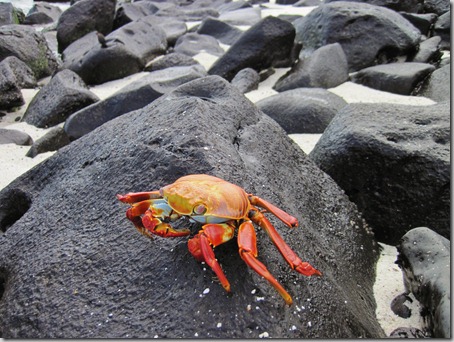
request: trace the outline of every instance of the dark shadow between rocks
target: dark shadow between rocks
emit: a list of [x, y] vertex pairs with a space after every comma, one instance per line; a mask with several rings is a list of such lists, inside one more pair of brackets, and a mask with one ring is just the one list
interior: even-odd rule
[[11, 226], [17, 221], [28, 211], [32, 204], [32, 200], [29, 194], [25, 192], [20, 189], [14, 189], [14, 188], [4, 193], [0, 194], [0, 229], [2, 232], [6, 232], [10, 226]]

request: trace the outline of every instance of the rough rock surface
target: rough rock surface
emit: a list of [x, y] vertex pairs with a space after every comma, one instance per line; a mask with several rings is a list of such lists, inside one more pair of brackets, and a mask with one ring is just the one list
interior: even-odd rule
[[450, 64], [448, 64], [436, 70], [435, 70], [425, 82], [420, 90], [419, 95], [427, 97], [437, 102], [447, 101], [451, 101], [451, 89], [450, 82], [446, 82], [449, 80], [451, 73], [451, 68]]
[[322, 133], [336, 114], [347, 104], [342, 98], [324, 89], [318, 88], [300, 88], [287, 91], [268, 97], [257, 102], [258, 108], [278, 122], [281, 126], [288, 134], [299, 133]]
[[321, 5], [302, 18], [294, 21], [296, 32], [296, 40], [303, 44], [302, 53], [310, 54], [314, 50], [324, 45], [337, 42], [341, 44], [347, 57], [350, 73], [373, 65], [390, 61], [398, 56], [412, 54], [417, 48], [421, 34], [417, 29], [399, 14], [387, 8], [368, 4], [342, 1], [335, 2]]
[[93, 31], [98, 31], [105, 35], [109, 34], [112, 30], [115, 10], [116, 0], [99, 0], [95, 1], [89, 0], [79, 1], [63, 12], [59, 19], [57, 27], [57, 36], [59, 52], [63, 52], [69, 45], [78, 39]]
[[[60, 150], [50, 158], [14, 181], [0, 193], [0, 277], [3, 285], [0, 306], [0, 329], [4, 338], [49, 337], [90, 337], [249, 338], [263, 336], [287, 338], [385, 337], [375, 317], [375, 303], [373, 297], [374, 265], [378, 257], [377, 246], [367, 226], [342, 190], [301, 151], [275, 122], [265, 115], [231, 85], [218, 77], [206, 77], [188, 83], [144, 108], [113, 120]], [[157, 189], [188, 173], [207, 173], [227, 179], [266, 199], [298, 217], [301, 226], [292, 231], [271, 217], [283, 238], [301, 256], [323, 272], [323, 277], [305, 277], [290, 270], [263, 231], [257, 229], [259, 257], [293, 297], [295, 303], [289, 309], [271, 286], [246, 266], [239, 256], [236, 239], [216, 248], [216, 255], [232, 285], [232, 293], [228, 294], [213, 278], [213, 272], [192, 258], [187, 249], [186, 238], [148, 239], [140, 234], [125, 217], [126, 206], [117, 200], [116, 193]], [[194, 233], [201, 228], [186, 221]]]
[[130, 84], [121, 89], [111, 96], [104, 100], [82, 109], [76, 112], [67, 119], [64, 126], [65, 131], [71, 140], [77, 139], [93, 130], [106, 122], [126, 113], [143, 107], [154, 101], [165, 93], [174, 89], [180, 85], [200, 77], [206, 76], [206, 72], [204, 68], [199, 65], [191, 66], [175, 67], [153, 72]]
[[14, 56], [26, 63], [31, 68], [35, 75], [36, 79], [39, 79], [51, 75], [57, 70], [58, 64], [57, 59], [49, 48], [45, 38], [42, 33], [37, 31], [32, 27], [21, 25], [7, 25], [3, 26], [0, 26], [0, 61], [9, 56]]
[[384, 104], [351, 104], [343, 108], [331, 122], [310, 154], [311, 158], [343, 188], [352, 201], [356, 203], [368, 223], [374, 229], [377, 240], [394, 246], [407, 231], [418, 225], [429, 225], [442, 236], [449, 237], [450, 203], [450, 116], [449, 103], [445, 103], [428, 106], [412, 106]]
[[178, 38], [183, 35], [187, 32], [187, 27], [186, 23], [182, 20], [178, 18], [166, 17], [165, 20], [161, 17], [153, 15], [149, 15], [138, 20], [139, 21], [143, 21], [152, 25], [158, 25], [165, 33], [167, 38], [167, 42], [169, 46], [173, 46]]
[[241, 70], [249, 67], [259, 72], [272, 66], [289, 66], [292, 61], [289, 60], [293, 47], [295, 35], [295, 29], [289, 22], [273, 17], [266, 17], [246, 31], [242, 35], [229, 49], [229, 50], [218, 59], [210, 69], [208, 73], [212, 75], [218, 75], [230, 81]]
[[23, 132], [16, 130], [12, 129], [0, 128], [0, 144], [8, 144], [12, 143], [13, 144], [26, 146], [34, 144], [33, 143], [33, 139], [27, 134]]
[[37, 93], [28, 106], [23, 118], [23, 121], [41, 128], [50, 127], [65, 121], [71, 114], [95, 102], [99, 101], [98, 97], [90, 91], [86, 85], [79, 76], [70, 70], [65, 69], [55, 74], [51, 81], [47, 84]]
[[406, 289], [412, 292], [421, 304], [426, 312], [424, 319], [425, 323], [432, 333], [432, 337], [437, 338], [451, 338], [451, 304], [450, 300], [451, 288], [451, 264], [450, 241], [428, 228], [424, 227], [419, 227], [411, 230], [403, 236], [401, 242], [397, 247], [399, 252], [397, 263], [403, 272]]
[[348, 70], [348, 64], [347, 59], [339, 43], [334, 43], [323, 46], [314, 51], [310, 56], [301, 58], [297, 63], [290, 71], [280, 78], [273, 88], [279, 92], [296, 88], [305, 87], [324, 88], [326, 89], [335, 87], [347, 81], [349, 77]]
[[403, 95], [411, 95], [417, 86], [423, 82], [435, 69], [433, 65], [426, 63], [420, 63], [410, 62], [408, 63], [393, 63], [374, 66], [363, 69], [352, 75], [351, 80], [356, 83], [362, 84], [371, 88]]
[[[418, 13], [422, 12], [424, 0], [406, 0], [402, 1], [388, 0], [349, 0], [349, 2], [356, 2], [365, 3], [377, 6], [381, 6], [386, 7], [393, 10], [397, 12], [401, 12]], [[324, 3], [329, 3], [338, 1], [342, 0], [324, 0]]]

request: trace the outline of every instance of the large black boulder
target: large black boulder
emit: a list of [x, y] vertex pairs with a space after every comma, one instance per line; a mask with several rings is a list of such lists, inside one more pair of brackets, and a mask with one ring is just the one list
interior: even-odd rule
[[70, 44], [92, 31], [98, 31], [105, 35], [106, 35], [112, 31], [115, 11], [116, 0], [99, 0], [95, 1], [89, 0], [81, 0], [74, 4], [64, 12], [62, 14], [59, 18], [57, 26], [57, 36], [59, 52], [63, 52]]
[[56, 58], [50, 49], [46, 40], [43, 34], [32, 27], [21, 25], [5, 25], [0, 27], [0, 61], [9, 56], [14, 56], [26, 63], [34, 73], [36, 80], [53, 74], [57, 69], [58, 63]]
[[413, 293], [416, 298], [421, 304], [425, 313], [424, 317], [424, 322], [434, 338], [451, 338], [451, 303], [450, 299], [451, 291], [451, 264], [450, 241], [427, 227], [419, 227], [411, 230], [403, 236], [397, 248], [399, 252], [397, 263], [402, 270], [405, 286], [408, 291]]
[[295, 29], [289, 22], [273, 17], [266, 17], [254, 25], [240, 36], [241, 37], [230, 47], [228, 51], [219, 58], [209, 70], [208, 73], [212, 75], [218, 75], [230, 81], [241, 70], [249, 67], [259, 72], [272, 66], [289, 66], [291, 62], [289, 59], [291, 55], [295, 37]]
[[356, 71], [369, 66], [390, 61], [397, 57], [414, 53], [417, 49], [421, 34], [412, 24], [398, 13], [387, 8], [368, 4], [344, 1], [335, 2], [321, 5], [305, 16], [292, 22], [296, 29], [296, 40], [301, 42], [303, 46], [302, 53], [310, 53], [321, 46], [337, 42], [341, 44], [348, 60], [350, 71]]
[[427, 225], [443, 236], [449, 237], [450, 205], [450, 109], [448, 101], [440, 104], [427, 106], [410, 106], [379, 103], [375, 104], [351, 104], [343, 108], [333, 119], [310, 154], [311, 158], [343, 188], [352, 201], [356, 203], [366, 220], [372, 227], [378, 240], [395, 246], [406, 232], [416, 226]]
[[[185, 84], [143, 108], [109, 122], [60, 150], [50, 158], [14, 181], [0, 193], [0, 277], [1, 281], [0, 330], [5, 338], [71, 337], [218, 338], [255, 338], [262, 336], [287, 338], [385, 337], [375, 317], [375, 303], [372, 292], [378, 249], [370, 230], [341, 189], [309, 159], [275, 122], [261, 112], [234, 87], [220, 77], [205, 77]], [[263, 231], [257, 229], [259, 257], [293, 297], [293, 306], [289, 308], [269, 284], [246, 266], [239, 256], [236, 238], [216, 248], [216, 255], [230, 281], [233, 293], [228, 294], [213, 277], [214, 273], [191, 256], [187, 248], [187, 238], [157, 238], [150, 240], [140, 234], [125, 217], [127, 206], [117, 200], [116, 193], [157, 189], [190, 173], [209, 173], [235, 183], [281, 207], [299, 219], [300, 227], [292, 230], [270, 217], [284, 239], [299, 255], [323, 272], [323, 277], [305, 277], [291, 270]], [[184, 224], [196, 233], [200, 227], [185, 220]]]
[[144, 61], [139, 56], [129, 49], [123, 42], [115, 41], [108, 41], [106, 49], [102, 47], [99, 42], [95, 32], [93, 31], [74, 42], [66, 48], [62, 55], [63, 59], [63, 68], [69, 69], [77, 73], [83, 80], [86, 84], [100, 84], [109, 81], [118, 79], [140, 72], [145, 66]]

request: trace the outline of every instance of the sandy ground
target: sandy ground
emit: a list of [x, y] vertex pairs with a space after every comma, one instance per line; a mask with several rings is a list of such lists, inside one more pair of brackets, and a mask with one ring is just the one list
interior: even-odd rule
[[[392, 246], [382, 245], [383, 249], [377, 268], [377, 276], [374, 291], [377, 304], [376, 315], [387, 336], [395, 329], [399, 327], [410, 327], [421, 328], [422, 322], [419, 313], [419, 304], [415, 299], [411, 307], [413, 314], [409, 319], [401, 319], [390, 310], [390, 303], [395, 296], [405, 291], [400, 269], [394, 264], [397, 254], [396, 248]], [[0, 145], [0, 190], [9, 184], [13, 180], [52, 155], [54, 152], [40, 154], [34, 158], [29, 158], [25, 156], [29, 148], [12, 144]], [[431, 99], [420, 97], [402, 96], [372, 89], [351, 82], [347, 82], [337, 87], [329, 90], [345, 99], [349, 103], [359, 102], [378, 103], [382, 102], [412, 105], [429, 105], [434, 103]], [[35, 140], [44, 135], [49, 129], [39, 129], [22, 122], [17, 122], [22, 116], [28, 104], [38, 90], [24, 89], [23, 94], [27, 103], [17, 111], [0, 118], [0, 127], [19, 130], [28, 134]], [[277, 79], [287, 72], [288, 68], [277, 69], [274, 74], [260, 84], [259, 88], [244, 95], [254, 103], [264, 98], [278, 93], [271, 88]], [[120, 80], [105, 83], [91, 88], [94, 93], [103, 100], [127, 84], [141, 78], [147, 73], [139, 73]], [[301, 148], [307, 154], [312, 150], [321, 134], [291, 134], [290, 136]], [[290, 6], [281, 6], [270, 4], [269, 8], [262, 11], [263, 15], [295, 14], [295, 9]], [[215, 62], [217, 57], [205, 53], [201, 53], [194, 58], [202, 64], [207, 69]], [[300, 8], [296, 13], [304, 15], [314, 8]], [[42, 80], [43, 84], [49, 80]], [[223, 46], [225, 50], [229, 46]]]

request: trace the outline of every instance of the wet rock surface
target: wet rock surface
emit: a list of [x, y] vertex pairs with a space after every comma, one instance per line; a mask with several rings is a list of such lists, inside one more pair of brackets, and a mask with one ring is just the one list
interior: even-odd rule
[[[374, 279], [373, 266], [378, 257], [377, 246], [369, 229], [343, 191], [310, 160], [287, 136], [284, 131], [225, 81], [215, 76], [189, 82], [144, 108], [113, 120], [65, 147], [43, 163], [12, 183], [0, 193], [0, 220], [2, 233], [0, 237], [0, 267], [4, 288], [0, 304], [0, 329], [4, 337], [193, 337], [212, 338], [273, 336], [298, 338], [323, 337], [384, 337], [383, 332], [375, 319], [372, 286]], [[246, 266], [239, 257], [235, 239], [216, 248], [216, 255], [232, 285], [233, 294], [228, 294], [213, 278], [214, 274], [190, 256], [185, 238], [150, 240], [139, 234], [125, 217], [126, 207], [115, 198], [117, 193], [157, 189], [189, 173], [207, 173], [227, 179], [266, 199], [298, 217], [301, 226], [292, 231], [271, 218], [284, 239], [303, 258], [323, 272], [323, 277], [304, 277], [290, 270], [264, 232], [258, 231], [259, 257], [292, 295], [295, 303], [289, 308], [271, 286]], [[199, 227], [185, 222], [196, 233]], [[174, 317], [192, 317], [178, 321]]]
[[450, 241], [427, 227], [419, 227], [411, 230], [403, 236], [398, 246], [399, 253], [397, 263], [403, 271], [406, 288], [413, 293], [423, 306], [424, 312], [424, 319], [428, 329], [430, 330], [433, 338], [449, 338], [451, 334], [450, 297], [450, 262], [451, 258], [450, 249]]
[[449, 144], [450, 140], [449, 115], [449, 104], [445, 103], [429, 106], [409, 106], [385, 104], [351, 104], [343, 108], [330, 123], [310, 155], [319, 167], [331, 176], [346, 192], [350, 199], [358, 205], [368, 223], [372, 226], [379, 241], [395, 245], [406, 232], [423, 222], [445, 237], [449, 237], [450, 173]]

